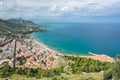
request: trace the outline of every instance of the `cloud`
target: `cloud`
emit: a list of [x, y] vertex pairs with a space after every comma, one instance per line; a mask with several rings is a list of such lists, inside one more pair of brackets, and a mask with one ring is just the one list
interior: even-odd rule
[[37, 18], [35, 17], [44, 18], [55, 18], [53, 19], [57, 18], [66, 17], [71, 17], [73, 18], [83, 16], [96, 16], [111, 15], [120, 14], [120, 0], [52, 0], [54, 1], [48, 0], [0, 0], [0, 18], [10, 18], [23, 17], [28, 19], [31, 18]]
[[69, 10], [69, 7], [67, 6], [63, 7], [59, 10], [62, 11], [64, 12]]
[[54, 5], [50, 8], [52, 11], [55, 11], [57, 7], [58, 6]]

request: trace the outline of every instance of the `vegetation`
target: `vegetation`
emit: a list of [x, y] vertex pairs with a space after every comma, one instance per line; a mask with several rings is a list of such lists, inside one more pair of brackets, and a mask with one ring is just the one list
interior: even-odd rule
[[77, 74], [73, 74], [67, 75], [69, 74], [62, 73], [61, 75], [53, 77], [48, 78], [44, 77], [39, 78], [33, 77], [27, 77], [23, 75], [14, 74], [9, 77], [5, 78], [0, 78], [0, 80], [7, 80], [5, 79], [10, 80], [103, 80], [103, 75], [100, 73], [87, 73]]
[[17, 38], [20, 37], [18, 38], [23, 38], [27, 36], [27, 34], [29, 34], [35, 32], [45, 32], [47, 31], [39, 28], [40, 26], [39, 25], [32, 22], [33, 21], [21, 20], [17, 19], [3, 20], [0, 19], [0, 37], [5, 36], [6, 36], [7, 39], [12, 38], [13, 38], [13, 39], [17, 37]]
[[[18, 68], [20, 67], [15, 68], [15, 69], [8, 66], [9, 65], [5, 65], [1, 67], [0, 68], [0, 77], [9, 77], [13, 75], [13, 74], [17, 74], [23, 76], [25, 76], [29, 78], [29, 77], [33, 78], [33, 77], [37, 78], [41, 79], [39, 78], [45, 78], [43, 77], [49, 78], [53, 80], [58, 80], [56, 79], [60, 80], [58, 79], [62, 80], [66, 80], [70, 79], [71, 76], [88, 74], [95, 73], [100, 73], [100, 71], [107, 70], [109, 70], [113, 65], [112, 63], [102, 62], [95, 60], [85, 58], [70, 56], [63, 56], [63, 57], [66, 61], [68, 63], [63, 66], [56, 68], [47, 70], [43, 70], [40, 68], [35, 69], [29, 68]], [[93, 77], [89, 76], [87, 77], [83, 79], [81, 79], [80, 76], [78, 80], [96, 80], [96, 78], [94, 78], [95, 76]], [[21, 62], [22, 65], [25, 62]], [[68, 75], [70, 77], [65, 77]], [[21, 58], [19, 59], [16, 60], [21, 60]], [[24, 57], [22, 58], [23, 60], [24, 58]]]
[[78, 74], [82, 72], [98, 72], [110, 69], [113, 65], [113, 63], [105, 62], [101, 62], [97, 60], [95, 60], [88, 58], [77, 57], [71, 56], [64, 56], [63, 58], [67, 61], [69, 61], [68, 64], [71, 68], [72, 69], [72, 73], [75, 74], [77, 73]]
[[112, 80], [112, 79], [116, 80], [120, 80], [120, 55], [118, 55], [115, 62], [113, 67], [109, 70], [104, 73], [104, 80]]
[[0, 49], [0, 54], [3, 50]]
[[43, 70], [40, 68], [34, 69], [30, 68], [26, 68], [22, 69], [24, 68], [18, 68], [20, 67], [15, 68], [15, 69], [10, 67], [10, 66], [5, 64], [5, 66], [4, 64], [1, 68], [0, 66], [0, 77], [5, 78], [3, 77], [8, 77], [13, 74], [26, 75], [28, 77], [34, 77], [38, 78], [45, 77], [49, 77], [47, 78], [52, 77], [57, 75], [61, 75], [59, 74], [63, 73], [63, 67], [53, 69], [47, 70]]
[[27, 60], [26, 60], [24, 56], [20, 56], [22, 57], [17, 57], [17, 59], [16, 59], [19, 63], [19, 65], [21, 65], [25, 64]]
[[6, 64], [1, 67], [0, 68], [0, 77], [2, 77], [2, 78], [10, 76], [13, 72], [14, 71], [11, 67]]
[[[25, 77], [26, 79], [27, 80], [35, 80], [32, 78], [38, 79], [40, 79], [45, 78], [42, 80], [102, 80], [103, 78], [101, 77], [104, 71], [104, 80], [109, 80], [113, 79], [116, 80], [120, 80], [120, 56], [118, 56], [115, 63], [104, 62], [100, 62], [100, 61], [87, 58], [78, 57], [72, 56], [62, 56], [62, 57], [65, 61], [66, 62], [57, 68], [46, 70], [44, 70], [40, 68], [35, 69], [29, 68], [24, 68], [16, 67], [18, 68], [13, 68], [6, 64], [0, 66], [0, 77], [2, 78], [6, 78], [6, 80], [7, 80], [7, 78], [15, 75]], [[10, 41], [14, 39], [18, 39], [22, 41], [23, 38], [28, 37], [27, 34], [29, 34], [33, 32], [39, 32], [37, 31], [43, 32], [47, 30], [45, 30], [39, 29], [39, 25], [36, 24], [30, 21], [20, 20], [13, 19], [11, 20], [1, 20], [0, 18], [0, 37], [4, 37], [5, 36], [7, 41]], [[26, 59], [23, 57], [18, 57], [17, 59], [20, 63], [18, 64], [23, 65], [25, 62], [26, 64]], [[54, 58], [51, 58], [51, 61], [54, 61]], [[1, 50], [0, 50], [1, 53], [3, 51]], [[15, 79], [16, 80], [19, 78]], [[22, 79], [24, 80], [24, 78]], [[13, 78], [12, 80], [14, 80]]]

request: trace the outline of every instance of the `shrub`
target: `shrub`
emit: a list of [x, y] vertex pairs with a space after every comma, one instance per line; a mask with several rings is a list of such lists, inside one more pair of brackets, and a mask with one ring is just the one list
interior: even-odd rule
[[57, 80], [57, 78], [55, 77], [53, 78], [51, 79], [53, 80]]
[[5, 78], [10, 76], [13, 72], [12, 68], [6, 64], [1, 67], [0, 68], [0, 77]]

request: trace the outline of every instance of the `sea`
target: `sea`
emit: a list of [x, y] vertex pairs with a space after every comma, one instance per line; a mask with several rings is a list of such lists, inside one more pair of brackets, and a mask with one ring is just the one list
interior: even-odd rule
[[45, 27], [40, 27], [40, 28], [48, 30], [48, 32], [37, 32], [33, 33], [34, 38], [39, 41], [43, 43], [49, 47], [60, 52], [64, 54], [81, 55], [90, 55], [87, 53], [91, 52], [97, 54], [105, 54], [107, 55], [115, 58], [116, 56], [116, 55], [120, 54], [120, 23], [47, 23]]

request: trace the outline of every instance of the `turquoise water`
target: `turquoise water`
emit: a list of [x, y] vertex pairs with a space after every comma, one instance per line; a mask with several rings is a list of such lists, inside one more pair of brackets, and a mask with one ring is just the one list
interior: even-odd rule
[[42, 42], [52, 48], [61, 52], [65, 54], [85, 55], [88, 55], [88, 52], [91, 52], [99, 54], [106, 54], [112, 57], [114, 57], [118, 54], [120, 54], [120, 23], [56, 23], [52, 24], [48, 24], [48, 26], [43, 28], [48, 30], [48, 32], [42, 33], [38, 33], [38, 32], [33, 34], [33, 35], [37, 40]]

